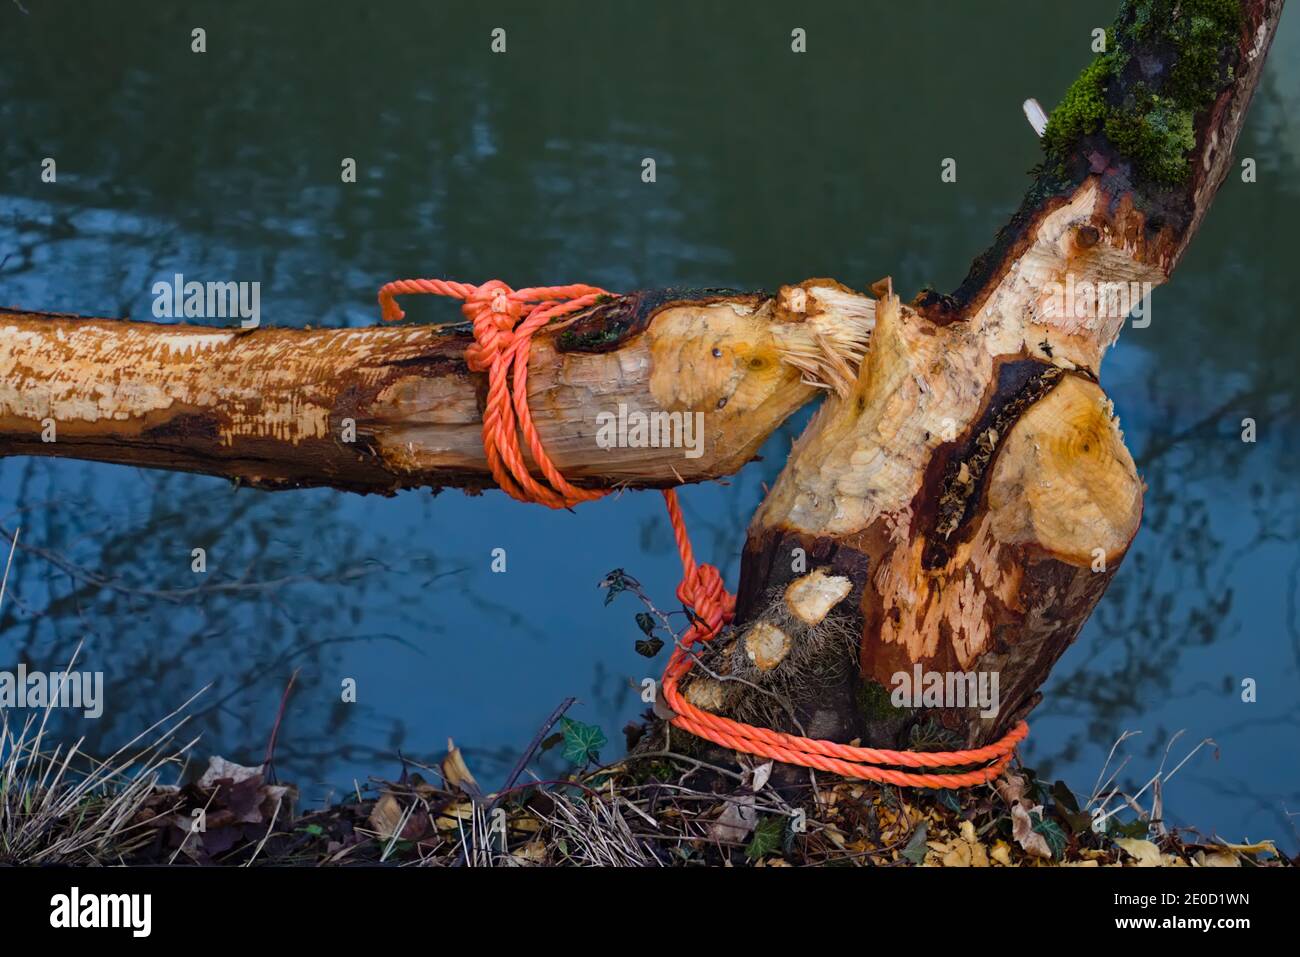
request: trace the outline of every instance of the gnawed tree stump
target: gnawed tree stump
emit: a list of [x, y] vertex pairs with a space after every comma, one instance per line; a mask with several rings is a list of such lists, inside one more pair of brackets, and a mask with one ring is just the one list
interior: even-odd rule
[[[1049, 671], [1078, 633], [1129, 547], [1139, 525], [1143, 488], [1109, 400], [1097, 383], [1101, 360], [1123, 326], [1127, 310], [1104, 308], [1106, 299], [1131, 283], [1157, 285], [1169, 278], [1233, 161], [1232, 152], [1280, 14], [1281, 0], [1241, 2], [1125, 2], [1110, 38], [1110, 51], [1087, 70], [1052, 117], [1045, 140], [1048, 157], [1021, 208], [952, 297], [927, 293], [905, 306], [883, 284], [869, 354], [851, 386], [826, 399], [748, 529], [734, 628], [713, 641], [683, 692], [695, 704], [753, 724], [870, 747], [944, 750], [984, 745], [999, 738], [1034, 707]], [[921, 672], [997, 675], [1000, 709], [898, 707], [891, 697], [897, 672], [912, 676]], [[1088, 300], [1080, 314], [1058, 308], [1065, 288]], [[808, 612], [807, 595], [835, 598]], [[1188, 141], [1164, 133], [1184, 122]]]

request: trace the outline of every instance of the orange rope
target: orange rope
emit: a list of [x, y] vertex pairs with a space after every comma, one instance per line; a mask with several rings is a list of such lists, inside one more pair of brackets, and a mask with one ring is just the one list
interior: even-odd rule
[[[473, 326], [475, 344], [466, 349], [466, 361], [472, 371], [487, 371], [489, 382], [482, 437], [489, 467], [496, 483], [514, 499], [563, 509], [604, 496], [608, 491], [580, 489], [566, 481], [545, 451], [530, 414], [527, 398], [527, 366], [532, 336], [552, 319], [589, 307], [609, 292], [582, 284], [514, 290], [497, 279], [479, 286], [441, 280], [420, 279], [389, 282], [378, 291], [383, 320], [394, 321], [405, 317], [393, 297], [406, 294], [433, 294], [462, 300], [462, 311]], [[735, 596], [726, 591], [720, 571], [711, 564], [697, 564], [675, 490], [663, 492], [684, 572], [676, 597], [691, 611], [692, 623], [672, 652], [661, 683], [665, 702], [675, 713], [672, 725], [730, 749], [854, 778], [904, 786], [938, 788], [974, 786], [993, 780], [1008, 766], [1017, 744], [1029, 734], [1024, 720], [994, 744], [975, 749], [944, 752], [900, 751], [859, 747], [783, 733], [738, 722], [695, 707], [678, 692], [678, 683], [697, 662], [691, 647], [711, 640], [734, 618]], [[549, 487], [537, 481], [526, 466], [519, 445], [520, 433]], [[934, 769], [984, 766], [954, 773], [909, 772], [879, 765]]]

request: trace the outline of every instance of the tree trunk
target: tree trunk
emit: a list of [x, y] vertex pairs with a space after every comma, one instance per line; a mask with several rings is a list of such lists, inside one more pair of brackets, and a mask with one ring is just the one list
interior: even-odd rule
[[[985, 745], [1000, 737], [1033, 708], [1050, 669], [1078, 634], [1130, 545], [1139, 525], [1143, 486], [1097, 374], [1129, 311], [1102, 307], [1087, 317], [1058, 308], [1065, 288], [1098, 305], [1098, 283], [1163, 283], [1173, 271], [1233, 161], [1233, 148], [1280, 14], [1281, 0], [1245, 0], [1208, 58], [1205, 100], [1184, 105], [1196, 145], [1184, 154], [1129, 156], [1116, 141], [1143, 106], [1140, 84], [1163, 93], [1181, 76], [1180, 30], [1195, 3], [1125, 3], [1111, 37], [1118, 49], [1100, 69], [1108, 78], [1085, 74], [1053, 117], [1045, 138], [1048, 158], [1019, 211], [952, 297], [926, 293], [904, 306], [884, 284], [868, 355], [851, 388], [826, 400], [748, 529], [734, 627], [711, 643], [684, 694], [696, 706], [765, 727], [872, 747], [944, 750]], [[917, 667], [922, 675], [958, 673], [997, 679], [997, 713], [974, 707], [915, 707]], [[1091, 83], [1110, 113], [1104, 120], [1069, 115]]]

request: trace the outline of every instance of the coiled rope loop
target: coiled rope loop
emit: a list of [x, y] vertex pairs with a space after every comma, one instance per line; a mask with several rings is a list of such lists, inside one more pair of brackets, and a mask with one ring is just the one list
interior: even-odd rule
[[[470, 370], [488, 373], [489, 385], [483, 423], [483, 443], [489, 467], [497, 485], [514, 499], [560, 509], [603, 497], [609, 491], [581, 489], [566, 481], [547, 454], [532, 419], [527, 400], [527, 367], [532, 336], [551, 320], [586, 308], [612, 293], [584, 284], [514, 289], [496, 279], [478, 286], [436, 279], [414, 279], [389, 282], [378, 291], [382, 318], [391, 322], [405, 317], [395, 300], [396, 295], [431, 294], [462, 300], [462, 312], [472, 324], [475, 342], [464, 353]], [[902, 751], [859, 747], [779, 732], [738, 722], [695, 707], [679, 692], [678, 684], [697, 662], [693, 647], [711, 640], [734, 618], [735, 596], [726, 590], [720, 571], [713, 565], [696, 563], [675, 489], [663, 491], [684, 574], [675, 594], [691, 614], [691, 623], [672, 651], [662, 679], [663, 700], [675, 714], [671, 723], [680, 729], [733, 750], [853, 778], [911, 787], [944, 788], [974, 786], [993, 780], [1008, 766], [1017, 744], [1028, 735], [1028, 724], [1022, 720], [998, 742], [981, 748], [943, 752]], [[547, 484], [540, 483], [527, 468], [519, 443], [520, 435]], [[948, 773], [897, 770], [901, 768], [967, 768], [980, 767]]]

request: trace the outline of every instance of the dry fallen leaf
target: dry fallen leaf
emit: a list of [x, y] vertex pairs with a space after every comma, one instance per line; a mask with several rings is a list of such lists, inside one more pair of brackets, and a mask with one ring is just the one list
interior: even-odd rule
[[[1052, 852], [1044, 837], [1033, 829], [1032, 819], [1029, 811], [1020, 802], [1011, 805], [1011, 810], [1013, 825], [1013, 837], [1025, 851], [1036, 857], [1047, 859], [1052, 858]], [[1041, 807], [1036, 810], [1041, 811]]]
[[223, 787], [220, 798], [213, 808], [229, 810], [236, 822], [258, 824], [276, 817], [292, 818], [298, 792], [293, 786], [266, 784], [263, 778], [263, 767], [242, 766], [214, 754], [209, 760], [209, 765], [198, 781], [198, 787], [206, 789]]
[[943, 853], [942, 864], [946, 867], [990, 867], [988, 853], [985, 847], [979, 842], [974, 825], [970, 820], [963, 820], [959, 826], [959, 838], [944, 845], [934, 841], [930, 847], [938, 853]]
[[203, 788], [207, 789], [215, 786], [218, 780], [229, 779], [233, 784], [238, 784], [255, 776], [260, 776], [263, 768], [243, 766], [214, 755], [209, 760], [209, 765], [199, 780], [198, 785]]
[[463, 802], [445, 808], [435, 822], [435, 827], [441, 831], [456, 830], [465, 823], [472, 820], [474, 812], [474, 805], [470, 802]]
[[546, 859], [546, 848], [544, 842], [537, 839], [514, 850], [511, 855], [514, 860], [524, 864], [544, 864]]
[[972, 860], [971, 845], [961, 840], [952, 842], [950, 850], [944, 855], [942, 862], [944, 867], [967, 867], [972, 866]]
[[1241, 861], [1235, 854], [1225, 851], [1216, 851], [1208, 853], [1200, 849], [1196, 854], [1194, 859], [1199, 867], [1241, 867]]
[[846, 844], [846, 838], [844, 834], [840, 829], [833, 825], [826, 825], [823, 831], [824, 835], [828, 838], [838, 847], [842, 849]]
[[1003, 776], [995, 782], [995, 787], [998, 793], [1008, 805], [1016, 804], [1024, 797], [1025, 781], [1022, 776], [1006, 771]]
[[448, 738], [448, 753], [442, 762], [441, 771], [449, 787], [459, 790], [476, 798], [482, 798], [482, 790], [465, 763], [462, 753], [459, 748], [455, 746], [453, 740]]
[[719, 816], [710, 829], [711, 839], [723, 843], [742, 844], [757, 825], [758, 814], [754, 808], [754, 795], [745, 795], [728, 802]]
[[1241, 853], [1253, 855], [1262, 853], [1266, 853], [1275, 856], [1279, 856], [1276, 847], [1272, 839], [1249, 844], [1242, 844], [1224, 843], [1223, 847], [1229, 850]]
[[1149, 841], [1145, 840], [1125, 838], [1117, 838], [1115, 843], [1128, 854], [1137, 860], [1140, 867], [1156, 867], [1161, 866], [1163, 862], [1161, 854], [1156, 845]]
[[379, 836], [381, 840], [387, 841], [396, 833], [403, 815], [403, 811], [400, 805], [391, 793], [385, 792], [376, 803], [369, 816], [369, 823]]
[[541, 822], [530, 815], [525, 814], [510, 818], [510, 825], [512, 830], [530, 833], [538, 833], [541, 829]]
[[1012, 861], [1010, 851], [1010, 847], [1004, 840], [998, 839], [988, 854], [992, 860], [1003, 866], [1012, 866]]

